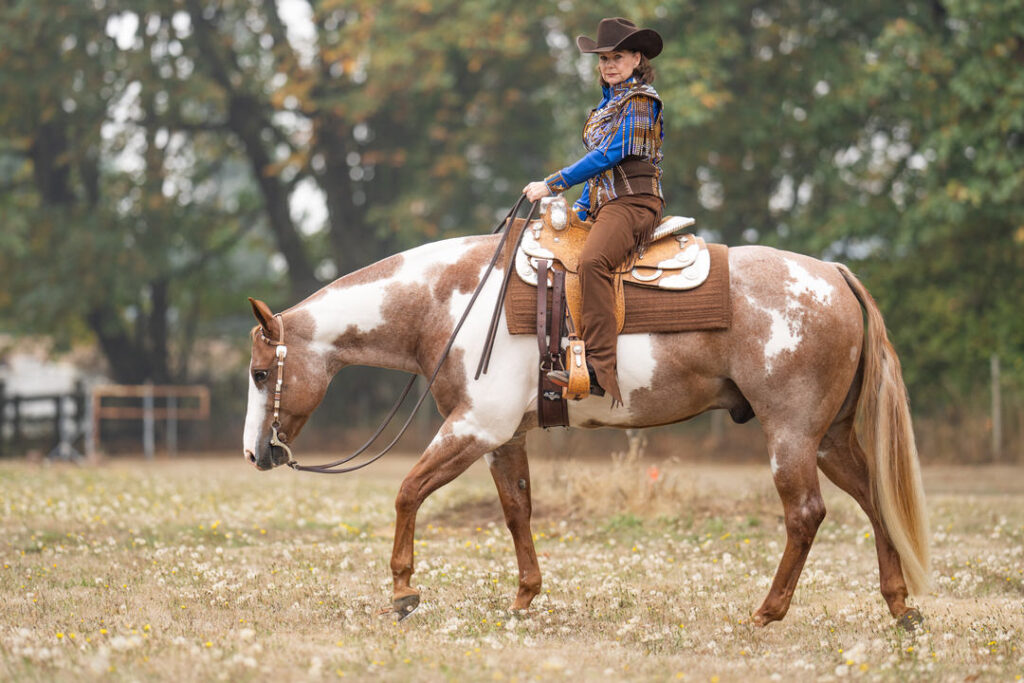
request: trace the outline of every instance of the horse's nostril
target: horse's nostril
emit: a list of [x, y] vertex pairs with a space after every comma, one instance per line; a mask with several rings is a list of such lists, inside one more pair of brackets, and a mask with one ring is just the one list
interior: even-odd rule
[[256, 463], [256, 457], [255, 455], [252, 451], [246, 450], [245, 453], [249, 461], [254, 464]]

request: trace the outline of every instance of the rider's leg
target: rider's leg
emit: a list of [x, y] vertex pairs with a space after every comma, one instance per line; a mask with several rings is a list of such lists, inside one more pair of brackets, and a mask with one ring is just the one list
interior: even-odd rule
[[614, 306], [614, 271], [624, 264], [636, 244], [637, 236], [650, 230], [660, 211], [660, 199], [645, 195], [634, 195], [616, 199], [601, 207], [580, 256], [579, 271], [583, 299], [581, 333], [586, 345], [587, 360], [593, 368], [599, 383], [615, 399], [621, 403], [622, 399], [617, 381], [616, 368], [617, 333]]

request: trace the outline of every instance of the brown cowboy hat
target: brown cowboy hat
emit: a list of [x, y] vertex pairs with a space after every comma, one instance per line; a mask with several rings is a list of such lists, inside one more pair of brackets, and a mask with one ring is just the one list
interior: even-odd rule
[[622, 50], [631, 50], [640, 52], [650, 59], [654, 58], [662, 51], [663, 43], [661, 36], [652, 29], [640, 29], [632, 21], [619, 17], [602, 19], [598, 27], [596, 41], [586, 36], [577, 36], [577, 45], [581, 52], [590, 53], [612, 52]]

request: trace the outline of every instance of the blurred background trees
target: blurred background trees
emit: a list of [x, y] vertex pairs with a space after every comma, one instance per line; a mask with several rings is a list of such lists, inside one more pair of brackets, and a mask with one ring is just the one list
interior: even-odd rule
[[[258, 295], [280, 309], [338, 276], [423, 241], [489, 230], [526, 184], [579, 157], [581, 121], [599, 97], [592, 56], [579, 56], [573, 38], [623, 10], [616, 2], [570, 0], [526, 5], [508, 0], [161, 0], [1, 0], [0, 5], [0, 330], [98, 346], [116, 381], [224, 381], [217, 343], [243, 349], [249, 324], [245, 295]], [[1024, 4], [1019, 0], [836, 1], [664, 0], [631, 4], [632, 20], [659, 30], [666, 40], [655, 83], [666, 104], [665, 188], [669, 212], [694, 215], [703, 233], [731, 245], [760, 242], [848, 263], [862, 276], [887, 315], [916, 409], [948, 419], [983, 404], [991, 355], [1002, 358], [1003, 383], [1020, 390], [1024, 377], [1024, 30]], [[239, 379], [225, 395], [243, 398]]]

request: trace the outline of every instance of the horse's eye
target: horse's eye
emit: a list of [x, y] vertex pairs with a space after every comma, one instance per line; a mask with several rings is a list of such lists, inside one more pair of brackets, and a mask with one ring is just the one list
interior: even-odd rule
[[253, 373], [253, 377], [256, 383], [260, 383], [264, 382], [268, 377], [268, 372], [265, 370], [255, 370]]

